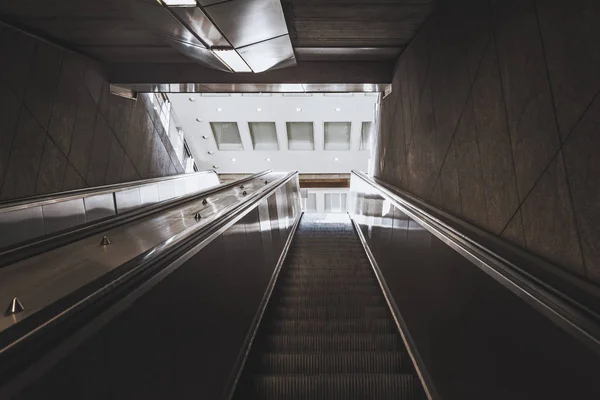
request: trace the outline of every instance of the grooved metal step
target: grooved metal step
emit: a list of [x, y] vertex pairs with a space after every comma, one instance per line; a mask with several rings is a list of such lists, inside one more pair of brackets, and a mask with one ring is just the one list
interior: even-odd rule
[[263, 373], [283, 375], [288, 374], [303, 374], [307, 375], [326, 374], [346, 374], [350, 373], [361, 374], [386, 374], [411, 372], [412, 366], [410, 359], [406, 353], [398, 352], [341, 352], [330, 354], [263, 354], [260, 359], [259, 367]]
[[310, 334], [349, 334], [364, 333], [387, 334], [392, 334], [396, 333], [396, 325], [389, 319], [372, 319], [368, 320], [362, 319], [348, 319], [344, 320], [327, 320], [323, 321], [315, 320], [279, 320], [270, 325], [270, 333], [293, 335]]
[[413, 374], [353, 374], [341, 375], [337, 375], [295, 376], [284, 376], [272, 375], [256, 376], [253, 381], [253, 388], [257, 394], [256, 398], [268, 400], [275, 399], [308, 399], [347, 400], [357, 399], [398, 400], [406, 400], [423, 399], [418, 379]]

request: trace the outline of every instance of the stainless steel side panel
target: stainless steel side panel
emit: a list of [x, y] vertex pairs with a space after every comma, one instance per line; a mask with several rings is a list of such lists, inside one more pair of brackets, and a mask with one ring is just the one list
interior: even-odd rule
[[42, 207], [40, 206], [24, 209], [20, 209], [3, 213], [0, 213], [0, 248], [9, 246], [27, 240], [33, 236], [41, 236], [45, 234]]
[[351, 215], [361, 232], [381, 274], [387, 294], [411, 351], [419, 361], [418, 368], [428, 377], [425, 381], [434, 383], [440, 399], [454, 399], [563, 398], [596, 397], [600, 396], [600, 385], [589, 379], [588, 370], [600, 371], [600, 357], [552, 321], [417, 222], [377, 193], [375, 188], [352, 176]]
[[45, 205], [42, 207], [44, 219], [45, 234], [48, 234], [66, 229], [86, 222], [86, 212], [83, 199], [77, 199], [68, 201]]
[[123, 213], [141, 206], [140, 188], [133, 188], [133, 189], [121, 191], [115, 193], [117, 208], [118, 213]]
[[102, 194], [100, 195], [92, 196], [84, 198], [84, 202], [86, 215], [86, 221], [91, 222], [100, 219], [116, 215], [115, 205], [114, 200], [113, 194]]

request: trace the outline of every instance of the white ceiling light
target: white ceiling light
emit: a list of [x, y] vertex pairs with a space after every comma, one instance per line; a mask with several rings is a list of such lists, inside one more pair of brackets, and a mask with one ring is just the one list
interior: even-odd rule
[[266, 158], [265, 161], [267, 162], [271, 162], [271, 159], [270, 158]]
[[231, 162], [232, 160], [232, 162], [236, 162], [236, 158], [232, 158]]
[[197, 6], [196, 0], [161, 0], [165, 3], [164, 4], [170, 7], [193, 7]]
[[223, 110], [223, 109], [219, 107], [218, 109], [217, 107], [217, 111], [219, 112], [222, 112]]
[[188, 99], [190, 102], [194, 102], [197, 100], [195, 98], [191, 97]]
[[302, 108], [298, 108], [300, 107], [296, 108], [297, 113], [298, 112], [301, 112], [302, 110]]
[[213, 165], [212, 167], [213, 169], [217, 169], [220, 168], [216, 165]]
[[340, 160], [338, 159], [340, 158], [336, 157], [335, 156], [334, 161], [338, 162]]
[[239, 55], [236, 50], [231, 49], [227, 49], [219, 50], [216, 49], [212, 51], [218, 58], [234, 72], [253, 72], [243, 59]]
[[202, 119], [200, 118], [196, 118], [196, 122], [202, 122]]
[[214, 153], [214, 151], [209, 151], [207, 152], [209, 155], [213, 155]]
[[208, 139], [208, 136], [204, 135], [201, 137], [204, 139]]
[[337, 112], [341, 111], [341, 107], [340, 109], [339, 107], [334, 110]]
[[262, 111], [262, 107], [261, 109], [260, 107], [256, 109], [259, 113], [260, 112]]

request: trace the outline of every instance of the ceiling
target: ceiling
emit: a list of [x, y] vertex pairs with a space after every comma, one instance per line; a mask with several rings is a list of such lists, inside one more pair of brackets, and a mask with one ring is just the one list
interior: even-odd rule
[[[195, 62], [173, 48], [163, 39], [157, 36], [145, 25], [133, 16], [131, 0], [63, 0], [59, 1], [37, 0], [0, 1], [0, 20], [95, 58], [107, 65], [112, 65], [111, 71], [117, 82], [120, 73], [116, 66], [138, 65], [143, 64], [157, 74], [146, 77], [160, 80], [161, 74], [167, 76], [169, 71]], [[282, 0], [283, 11], [296, 57], [299, 66], [317, 61], [345, 62], [384, 61], [392, 64], [433, 10], [435, 0]], [[348, 83], [374, 83], [375, 79], [363, 82], [358, 78], [348, 77]], [[151, 83], [173, 83], [170, 76], [169, 81]], [[231, 0], [237, 3], [247, 0]]]
[[[280, 93], [256, 95], [252, 94], [205, 94], [169, 94], [172, 108], [197, 165], [202, 170], [216, 167], [218, 173], [249, 173], [269, 169], [280, 171], [296, 170], [310, 174], [323, 173], [332, 174], [347, 173], [353, 169], [367, 171], [370, 154], [370, 143], [361, 144], [363, 123], [374, 121], [375, 107], [379, 95], [375, 93], [324, 94]], [[297, 127], [302, 134], [307, 127], [310, 132], [304, 137], [294, 138], [294, 131]], [[220, 138], [224, 123], [229, 131]], [[262, 128], [271, 128], [264, 131], [258, 132]]]

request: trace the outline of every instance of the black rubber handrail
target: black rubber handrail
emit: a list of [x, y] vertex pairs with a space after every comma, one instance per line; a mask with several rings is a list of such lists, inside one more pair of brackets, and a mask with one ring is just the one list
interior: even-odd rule
[[402, 211], [417, 222], [434, 235], [470, 261], [501, 284], [510, 290], [566, 331], [582, 342], [596, 353], [600, 354], [600, 315], [566, 294], [527, 272], [513, 263], [482, 244], [470, 238], [426, 210], [414, 202], [400, 196], [363, 173], [356, 171], [352, 171], [353, 175], [370, 185], [382, 196], [386, 198]]

